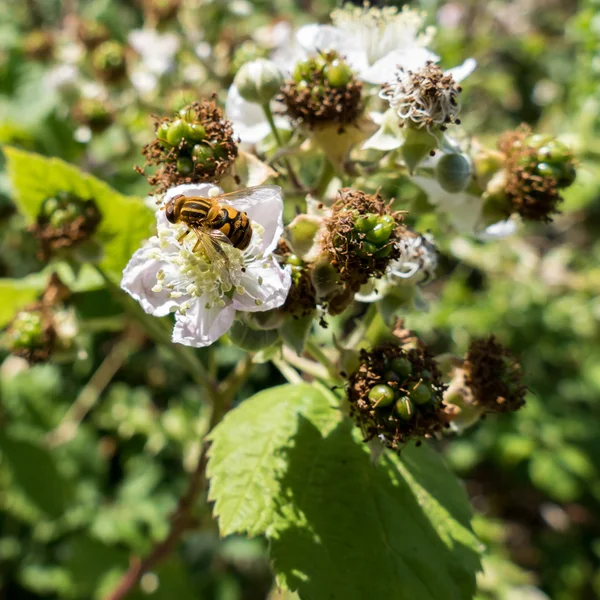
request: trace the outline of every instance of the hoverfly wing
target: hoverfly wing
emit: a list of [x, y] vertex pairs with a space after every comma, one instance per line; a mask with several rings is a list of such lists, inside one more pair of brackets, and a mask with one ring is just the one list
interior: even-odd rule
[[233, 245], [231, 240], [222, 231], [215, 229], [211, 230], [209, 234], [212, 239], [219, 243], [231, 245], [232, 246]]
[[276, 185], [265, 185], [259, 186], [251, 187], [219, 195], [214, 197], [215, 201], [230, 205], [239, 210], [246, 210], [247, 208], [269, 200], [276, 196], [281, 194], [282, 188]]
[[196, 236], [197, 240], [193, 250], [195, 252], [200, 251], [210, 263], [216, 265], [218, 269], [224, 273], [228, 273], [230, 265], [229, 259], [221, 246], [219, 241], [213, 237], [212, 232], [200, 227], [190, 227]]

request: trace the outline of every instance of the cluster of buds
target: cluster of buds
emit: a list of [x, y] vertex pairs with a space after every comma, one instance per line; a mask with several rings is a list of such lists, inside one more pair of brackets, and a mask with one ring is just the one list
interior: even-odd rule
[[292, 284], [285, 303], [279, 310], [283, 313], [296, 318], [307, 316], [313, 313], [317, 304], [317, 300], [316, 291], [312, 281], [310, 264], [303, 260], [297, 255], [292, 253], [288, 245], [284, 240], [280, 240], [276, 253], [278, 259], [281, 265], [288, 268], [290, 272]]
[[94, 133], [98, 134], [104, 132], [114, 121], [114, 116], [110, 108], [105, 101], [99, 98], [91, 98], [81, 97], [72, 108], [72, 115], [74, 120], [79, 124], [88, 127]]
[[575, 181], [576, 173], [574, 157], [567, 146], [549, 135], [533, 135], [528, 127], [523, 126], [515, 131], [505, 133], [500, 139], [499, 147], [504, 156], [504, 164], [503, 179], [498, 186], [499, 190], [491, 189], [491, 197], [488, 201], [500, 205], [506, 214], [518, 213], [524, 219], [536, 221], [549, 222], [561, 201], [560, 190], [567, 188]]
[[98, 21], [81, 19], [78, 23], [77, 30], [77, 36], [79, 40], [88, 51], [92, 51], [102, 44], [110, 39], [110, 32], [104, 24]]
[[[239, 153], [234, 139], [231, 123], [225, 119], [214, 101], [204, 101], [200, 103], [196, 102], [182, 108], [174, 118], [165, 117], [156, 122], [156, 139], [144, 147], [143, 153], [146, 158], [146, 166], [150, 165], [159, 166], [158, 171], [148, 177], [149, 184], [156, 186], [156, 190], [159, 194], [174, 186], [185, 183], [218, 182], [228, 171]], [[144, 168], [136, 168], [139, 173], [144, 174]]]
[[281, 92], [281, 99], [285, 106], [287, 115], [293, 120], [306, 125], [311, 129], [317, 126], [334, 123], [339, 125], [342, 130], [344, 125], [355, 122], [362, 112], [362, 84], [355, 76], [348, 64], [335, 51], [327, 51], [297, 64], [290, 79], [285, 82]]
[[3, 345], [13, 354], [25, 359], [31, 364], [47, 361], [50, 356], [57, 350], [66, 348], [71, 345], [76, 332], [75, 320], [73, 314], [64, 307], [64, 300], [69, 296], [69, 291], [55, 274], [54, 274], [39, 301], [19, 311], [9, 324], [4, 336]]
[[522, 382], [522, 374], [519, 364], [509, 351], [492, 336], [486, 338], [473, 340], [464, 360], [453, 361], [450, 384], [444, 396], [448, 418], [454, 429], [460, 431], [474, 424], [487, 413], [499, 413], [516, 411], [525, 404], [526, 389]]
[[41, 258], [45, 260], [58, 250], [72, 247], [81, 243], [90, 238], [96, 230], [101, 220], [101, 214], [94, 200], [90, 199], [85, 200], [68, 191], [60, 191], [53, 196], [46, 198], [42, 204], [36, 222], [30, 229], [31, 233], [37, 238], [41, 246]]
[[108, 84], [117, 84], [124, 80], [127, 74], [127, 47], [115, 40], [109, 40], [102, 43], [96, 47], [92, 54], [91, 59], [92, 66], [98, 78]]
[[430, 438], [447, 426], [443, 400], [445, 386], [442, 382], [441, 373], [435, 361], [426, 348], [422, 346], [406, 350], [399, 344], [388, 344], [371, 351], [361, 350], [359, 367], [349, 376], [347, 390], [351, 415], [361, 430], [366, 442], [376, 438], [384, 445], [394, 450], [400, 450], [410, 439]]

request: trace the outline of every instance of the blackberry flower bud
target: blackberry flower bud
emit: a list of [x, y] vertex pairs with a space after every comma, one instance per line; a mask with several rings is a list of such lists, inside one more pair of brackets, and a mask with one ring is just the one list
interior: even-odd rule
[[45, 260], [60, 249], [73, 247], [90, 238], [96, 230], [102, 217], [93, 199], [83, 200], [71, 192], [61, 191], [43, 202], [35, 224], [30, 228], [30, 232], [38, 239], [41, 245], [41, 258]]
[[299, 63], [295, 67], [292, 78], [285, 82], [280, 98], [285, 105], [290, 118], [311, 128], [321, 125], [338, 124], [342, 130], [344, 125], [355, 122], [362, 112], [362, 83], [358, 81], [347, 63], [335, 51], [327, 51]]
[[100, 79], [109, 84], [118, 83], [124, 79], [127, 73], [126, 54], [126, 47], [122, 44], [114, 40], [109, 40], [99, 45], [93, 52], [91, 58], [93, 68]]
[[248, 323], [237, 320], [235, 320], [228, 333], [230, 340], [237, 346], [249, 352], [255, 352], [270, 347], [279, 339], [279, 335], [276, 329], [260, 329], [252, 326]]
[[472, 179], [472, 168], [471, 163], [466, 155], [457, 152], [444, 154], [438, 161], [435, 170], [435, 177], [442, 188], [449, 193], [457, 193], [466, 189]]
[[506, 186], [505, 191], [511, 210], [518, 213], [525, 219], [547, 222], [551, 221], [551, 215], [558, 212], [557, 207], [562, 200], [559, 190], [568, 187], [574, 182], [576, 175], [575, 162], [572, 154], [566, 145], [548, 135], [533, 135], [528, 127], [522, 126], [515, 131], [505, 133], [500, 139], [499, 146], [505, 157]]
[[369, 352], [362, 349], [360, 356], [360, 366], [350, 375], [347, 389], [351, 415], [363, 433], [365, 443], [377, 437], [385, 446], [397, 451], [410, 440], [431, 437], [447, 425], [442, 399], [445, 387], [441, 380], [441, 372], [428, 351], [423, 347], [406, 350], [399, 345], [389, 344]]
[[233, 138], [233, 131], [231, 123], [223, 117], [222, 112], [213, 101], [194, 102], [182, 108], [174, 118], [166, 117], [159, 120], [155, 125], [156, 139], [145, 146], [142, 152], [146, 159], [146, 163], [143, 168], [136, 167], [137, 172], [144, 175], [144, 169], [150, 165], [159, 167], [154, 174], [147, 176], [148, 182], [156, 188], [156, 193], [161, 193], [172, 187], [182, 184], [199, 183], [207, 181], [217, 182], [227, 174], [238, 154], [237, 145]]
[[247, 63], [242, 66], [235, 77], [234, 82], [238, 89], [241, 96], [247, 101], [252, 103], [264, 105], [268, 103], [278, 94], [283, 82], [283, 77], [277, 65], [271, 61], [264, 59], [258, 59]]

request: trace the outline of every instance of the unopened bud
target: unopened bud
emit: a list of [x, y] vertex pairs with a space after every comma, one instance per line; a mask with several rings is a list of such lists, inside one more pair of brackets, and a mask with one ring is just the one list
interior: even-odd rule
[[319, 298], [325, 298], [340, 290], [339, 274], [332, 265], [330, 256], [327, 254], [322, 254], [314, 264], [311, 270], [311, 280]]
[[450, 193], [457, 193], [463, 191], [469, 184], [472, 178], [472, 170], [471, 163], [465, 155], [458, 153], [450, 153], [442, 156], [437, 163], [435, 173], [437, 181], [444, 190]]
[[235, 77], [234, 82], [237, 87], [242, 98], [249, 102], [263, 105], [269, 103], [279, 91], [283, 83], [283, 76], [275, 63], [266, 59], [258, 59], [246, 63], [242, 66]]
[[284, 234], [284, 238], [292, 252], [301, 259], [310, 258], [311, 251], [315, 246], [317, 235], [323, 223], [323, 218], [302, 214], [296, 217], [286, 228]]
[[229, 338], [235, 345], [247, 351], [253, 352], [267, 348], [271, 346], [277, 341], [279, 336], [277, 330], [261, 330], [255, 329], [247, 324], [236, 320], [233, 324], [229, 331]]

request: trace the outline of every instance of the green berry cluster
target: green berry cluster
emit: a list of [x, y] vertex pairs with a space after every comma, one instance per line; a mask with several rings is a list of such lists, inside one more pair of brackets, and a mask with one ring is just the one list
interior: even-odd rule
[[524, 139], [523, 143], [525, 147], [535, 150], [535, 153], [522, 155], [519, 159], [519, 164], [530, 172], [545, 178], [553, 178], [556, 182], [557, 187], [562, 189], [568, 187], [574, 183], [576, 176], [576, 172], [573, 155], [568, 147], [562, 142], [547, 134], [533, 134]]
[[393, 216], [389, 214], [380, 215], [375, 213], [361, 214], [354, 210], [355, 221], [354, 222], [354, 231], [355, 237], [360, 243], [360, 248], [359, 252], [364, 256], [388, 257], [394, 247], [389, 242], [392, 235], [397, 225]]
[[54, 196], [46, 198], [42, 204], [38, 220], [49, 224], [58, 229], [69, 225], [79, 218], [86, 216], [86, 202], [82, 200], [77, 196], [70, 192], [66, 191], [60, 191]]
[[362, 112], [362, 83], [357, 80], [348, 64], [335, 51], [321, 53], [297, 64], [293, 71], [291, 79], [287, 80], [281, 90], [280, 98], [286, 107], [288, 116], [295, 121], [306, 124], [311, 128], [321, 124], [337, 123], [341, 126], [355, 122]]
[[12, 322], [8, 331], [8, 343], [11, 351], [30, 350], [44, 345], [45, 337], [42, 314], [39, 309], [34, 311], [22, 311], [18, 313]]
[[369, 352], [361, 351], [359, 368], [350, 376], [347, 390], [352, 414], [367, 440], [377, 437], [382, 443], [393, 449], [398, 449], [410, 439], [432, 436], [447, 425], [442, 399], [445, 387], [441, 380], [441, 373], [436, 363], [424, 347], [406, 350], [399, 346], [389, 344]]
[[349, 84], [352, 79], [353, 75], [352, 71], [347, 63], [334, 52], [322, 52], [317, 56], [298, 63], [292, 72], [292, 77], [299, 90], [311, 88], [311, 94], [315, 97], [322, 97], [326, 84], [333, 88], [342, 88]]
[[[157, 187], [156, 192], [160, 193], [171, 187], [184, 183], [197, 183], [205, 181], [217, 182], [227, 171], [237, 156], [237, 145], [233, 138], [233, 131], [231, 123], [223, 117], [223, 113], [213, 100], [212, 101], [194, 102], [181, 108], [176, 114], [174, 118], [166, 117], [157, 122], [154, 141], [144, 147], [143, 153], [146, 158], [146, 166], [151, 165], [159, 167], [157, 171], [147, 177], [150, 184]], [[144, 174], [144, 168], [135, 167], [140, 174]]]
[[383, 380], [388, 382], [375, 385], [369, 391], [368, 398], [374, 408], [383, 409], [389, 409], [393, 404], [393, 409], [400, 418], [406, 421], [413, 419], [415, 415], [415, 407], [437, 402], [437, 398], [432, 389], [432, 376], [431, 372], [424, 370], [419, 373], [419, 379], [414, 383], [412, 362], [406, 357], [398, 356], [388, 361], [388, 369], [384, 375]]
[[207, 133], [202, 123], [196, 120], [195, 112], [189, 107], [183, 107], [175, 120], [169, 122], [165, 121], [158, 126], [156, 133], [157, 138], [165, 149], [176, 148], [176, 155], [170, 158], [176, 162], [177, 170], [182, 176], [189, 176], [194, 170], [194, 164], [207, 168], [213, 166], [218, 156], [223, 154], [223, 148], [218, 144], [211, 144], [206, 141]]

